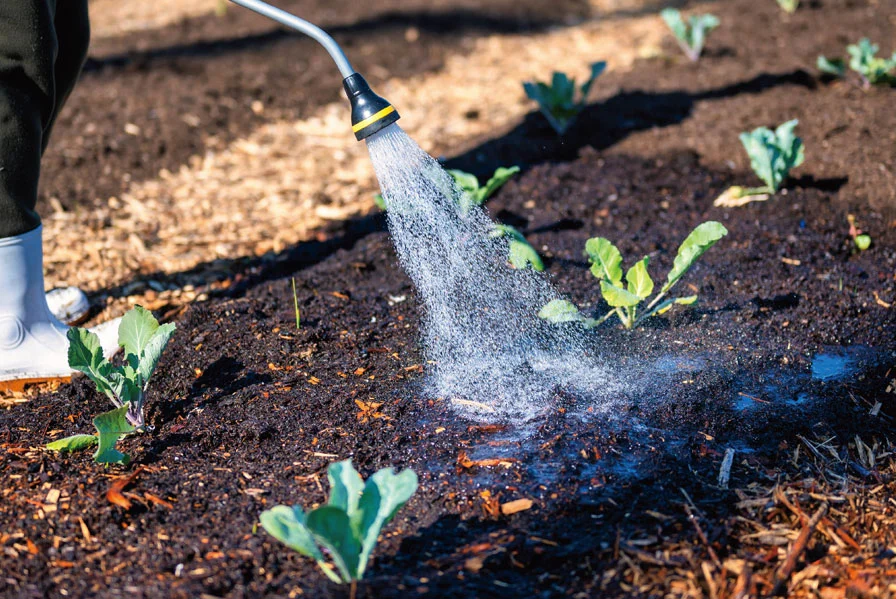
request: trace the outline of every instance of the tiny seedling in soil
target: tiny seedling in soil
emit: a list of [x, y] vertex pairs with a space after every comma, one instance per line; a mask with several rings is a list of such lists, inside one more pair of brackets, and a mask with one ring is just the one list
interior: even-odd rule
[[687, 57], [693, 62], [698, 62], [704, 46], [707, 34], [719, 25], [719, 19], [711, 14], [707, 14], [690, 16], [686, 22], [678, 9], [668, 8], [659, 13], [674, 35], [679, 45]]
[[750, 132], [740, 133], [740, 140], [750, 159], [751, 166], [755, 174], [766, 184], [762, 187], [752, 188], [734, 186], [725, 191], [715, 202], [715, 206], [738, 206], [754, 201], [766, 200], [777, 192], [792, 169], [801, 165], [804, 160], [804, 148], [802, 140], [793, 133], [799, 121], [795, 119], [782, 124], [773, 131], [765, 127], [760, 127]]
[[490, 234], [492, 238], [506, 237], [509, 241], [508, 250], [508, 260], [513, 267], [517, 269], [523, 269], [530, 265], [535, 271], [542, 272], [544, 269], [544, 265], [540, 256], [537, 252], [520, 232], [512, 226], [500, 224], [496, 224]]
[[117, 408], [94, 417], [93, 423], [98, 435], [79, 434], [47, 444], [48, 449], [62, 452], [80, 450], [94, 445], [98, 446], [94, 456], [95, 462], [128, 464], [130, 457], [114, 448], [120, 436], [146, 429], [143, 410], [146, 390], [163, 352], [177, 326], [172, 323], [160, 325], [150, 312], [141, 306], [137, 306], [122, 318], [119, 327], [119, 344], [126, 352], [123, 366], [113, 366], [105, 357], [97, 334], [81, 328], [70, 328], [67, 334], [69, 341], [68, 359], [70, 367], [85, 374], [95, 385], [97, 390], [107, 396]]
[[550, 84], [539, 82], [525, 82], [523, 86], [526, 94], [531, 100], [537, 102], [542, 112], [556, 132], [561, 135], [565, 133], [578, 115], [584, 110], [591, 87], [594, 82], [604, 71], [606, 67], [605, 60], [591, 64], [591, 76], [579, 89], [580, 95], [576, 94], [577, 90], [575, 81], [562, 72], [554, 72]]
[[679, 247], [673, 266], [659, 292], [643, 309], [639, 309], [640, 304], [648, 299], [654, 291], [654, 282], [648, 272], [649, 257], [645, 257], [628, 269], [623, 283], [622, 256], [618, 249], [606, 238], [592, 238], [587, 241], [585, 251], [589, 258], [592, 274], [600, 280], [601, 294], [612, 309], [600, 319], [593, 319], [583, 316], [572, 303], [566, 300], [552, 300], [538, 312], [538, 316], [553, 323], [577, 322], [588, 328], [594, 328], [615, 314], [626, 329], [631, 329], [652, 316], [665, 313], [676, 304], [689, 305], [696, 303], [697, 295], [672, 298], [666, 296], [701, 255], [729, 232], [720, 222], [708, 221], [696, 227]]
[[[332, 463], [328, 468], [330, 496], [327, 504], [312, 510], [306, 514], [300, 506], [279, 505], [260, 513], [260, 524], [270, 535], [301, 554], [314, 560], [329, 579], [339, 584], [351, 584], [354, 597], [357, 580], [362, 578], [383, 526], [393, 519], [398, 510], [404, 506], [417, 489], [417, 475], [409, 468], [396, 475], [391, 468], [380, 469], [364, 482], [349, 460]], [[328, 552], [333, 564], [326, 560], [324, 550]]]
[[859, 251], [865, 251], [870, 247], [872, 240], [870, 235], [863, 233], [863, 231], [856, 226], [856, 220], [854, 215], [848, 213], [847, 220], [849, 224], [849, 235], [853, 242], [854, 247]]
[[[862, 38], [858, 44], [847, 45], [847, 51], [850, 57], [848, 67], [860, 76], [863, 87], [867, 88], [873, 85], [896, 85], [896, 51], [889, 59], [876, 57], [879, 46], [871, 43], [868, 38]], [[838, 77], [846, 76], [847, 66], [844, 60], [839, 58], [829, 59], [820, 55], [817, 60], [817, 68], [824, 73]]]
[[777, 2], [782, 9], [787, 13], [792, 14], [796, 12], [800, 3], [800, 0], [777, 0]]
[[[447, 171], [453, 178], [457, 186], [462, 192], [457, 199], [460, 211], [466, 215], [473, 206], [481, 206], [516, 174], [521, 171], [518, 166], [498, 167], [483, 187], [473, 174], [457, 169], [452, 169]], [[375, 205], [383, 211], [387, 211], [387, 204], [383, 194], [375, 194], [374, 199]]]
[[294, 303], [294, 307], [296, 327], [297, 331], [301, 330], [301, 324], [300, 311], [298, 303], [296, 288], [295, 278], [293, 276], [292, 281], [292, 291]]

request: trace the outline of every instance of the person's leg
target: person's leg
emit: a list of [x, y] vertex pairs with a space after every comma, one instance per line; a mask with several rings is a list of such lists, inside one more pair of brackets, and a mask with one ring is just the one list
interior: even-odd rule
[[[67, 357], [67, 328], [52, 315], [45, 299], [42, 258], [42, 228], [35, 208], [41, 156], [60, 105], [73, 85], [83, 60], [85, 37], [77, 34], [77, 15], [86, 15], [86, 0], [58, 0], [67, 6], [65, 20], [56, 21], [56, 0], [0, 0], [0, 388], [6, 383], [67, 377], [70, 373]], [[75, 5], [81, 6], [83, 12], [73, 11]]]
[[41, 222], [35, 210], [42, 149], [44, 145], [44, 129], [48, 127], [55, 112], [56, 92], [54, 68], [58, 45], [54, 23], [55, 0], [1, 0], [0, 5], [0, 239], [24, 234], [37, 228]]
[[45, 150], [58, 115], [75, 86], [87, 58], [90, 36], [90, 29], [88, 13], [88, 0], [57, 0], [54, 20], [58, 49], [54, 69], [54, 75], [56, 90], [54, 109], [49, 121], [43, 129], [43, 150]]

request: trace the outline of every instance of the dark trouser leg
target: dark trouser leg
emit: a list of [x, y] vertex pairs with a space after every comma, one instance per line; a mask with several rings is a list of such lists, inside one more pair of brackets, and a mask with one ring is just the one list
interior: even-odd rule
[[0, 0], [0, 238], [20, 235], [39, 227], [40, 220], [35, 210], [41, 156], [59, 109], [74, 85], [83, 62], [89, 37], [86, 0], [58, 0], [59, 10], [57, 15], [57, 0]]

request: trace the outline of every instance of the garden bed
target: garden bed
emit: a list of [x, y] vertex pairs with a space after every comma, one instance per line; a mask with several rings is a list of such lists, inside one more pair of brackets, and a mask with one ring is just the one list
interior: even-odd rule
[[[0, 564], [0, 593], [24, 597], [46, 596], [347, 596], [307, 561], [255, 528], [259, 512], [278, 503], [310, 505], [326, 500], [326, 464], [350, 457], [364, 474], [389, 465], [417, 471], [421, 489], [386, 529], [360, 597], [743, 597], [768, 594], [781, 578], [785, 596], [874, 597], [896, 595], [896, 485], [892, 433], [896, 407], [896, 211], [887, 187], [892, 181], [893, 90], [864, 91], [815, 79], [810, 65], [777, 64], [770, 75], [746, 45], [750, 35], [782, 37], [789, 24], [768, 20], [772, 12], [738, 1], [718, 11], [724, 22], [738, 23], [697, 67], [656, 59], [643, 60], [629, 77], [609, 75], [604, 89], [625, 86], [589, 109], [569, 138], [557, 143], [537, 113], [496, 139], [482, 140], [448, 163], [483, 173], [515, 162], [528, 167], [488, 204], [494, 218], [518, 227], [543, 256], [556, 286], [584, 309], [598, 312], [599, 289], [581, 252], [586, 239], [600, 234], [616, 242], [629, 262], [646, 254], [665, 273], [679, 243], [695, 225], [710, 218], [731, 231], [682, 281], [700, 293], [700, 305], [671, 312], [632, 332], [609, 321], [594, 331], [623, 385], [612, 404], [558, 393], [542, 418], [514, 426], [477, 423], [460, 417], [450, 400], [423, 393], [427, 366], [418, 346], [420, 315], [411, 283], [399, 267], [381, 215], [356, 219], [276, 256], [234, 265], [225, 283], [209, 299], [166, 314], [179, 326], [151, 387], [148, 419], [156, 430], [121, 443], [134, 458], [130, 467], [104, 470], [83, 454], [61, 457], [40, 449], [50, 439], [90, 430], [90, 419], [108, 407], [83, 378], [0, 411]], [[754, 183], [737, 146], [737, 132], [799, 116], [808, 161], [777, 198], [736, 209], [713, 208], [713, 199], [731, 185]], [[817, 29], [841, 22], [848, 40], [881, 31], [873, 12], [832, 2], [797, 12], [796, 47], [805, 49]], [[845, 216], [852, 211], [874, 240], [869, 251], [854, 252]], [[718, 480], [726, 451], [735, 451], [727, 489]], [[811, 530], [807, 549], [786, 569], [802, 530]], [[530, 509], [504, 515], [501, 505], [520, 498], [532, 500]], [[842, 106], [875, 119], [834, 123]], [[128, 507], [109, 501], [108, 490], [123, 482]], [[303, 322], [296, 330], [292, 285], [293, 276]], [[868, 159], [884, 166], [880, 179], [869, 176]], [[838, 136], [868, 142], [836, 144]]]

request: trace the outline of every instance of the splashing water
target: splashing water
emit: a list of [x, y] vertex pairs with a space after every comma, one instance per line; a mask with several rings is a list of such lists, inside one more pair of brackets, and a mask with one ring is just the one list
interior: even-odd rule
[[592, 398], [606, 394], [611, 386], [609, 374], [587, 350], [581, 334], [572, 326], [557, 327], [537, 318], [537, 312], [546, 302], [559, 297], [545, 276], [530, 269], [515, 270], [507, 263], [508, 241], [488, 236], [494, 225], [484, 208], [473, 208], [465, 214], [457, 208], [462, 192], [448, 173], [396, 125], [391, 125], [366, 140], [387, 207], [388, 226], [401, 263], [417, 288], [423, 309], [422, 341], [426, 358], [435, 363], [428, 378], [429, 391], [436, 396], [454, 400], [478, 416], [520, 421], [536, 416], [559, 391]]

